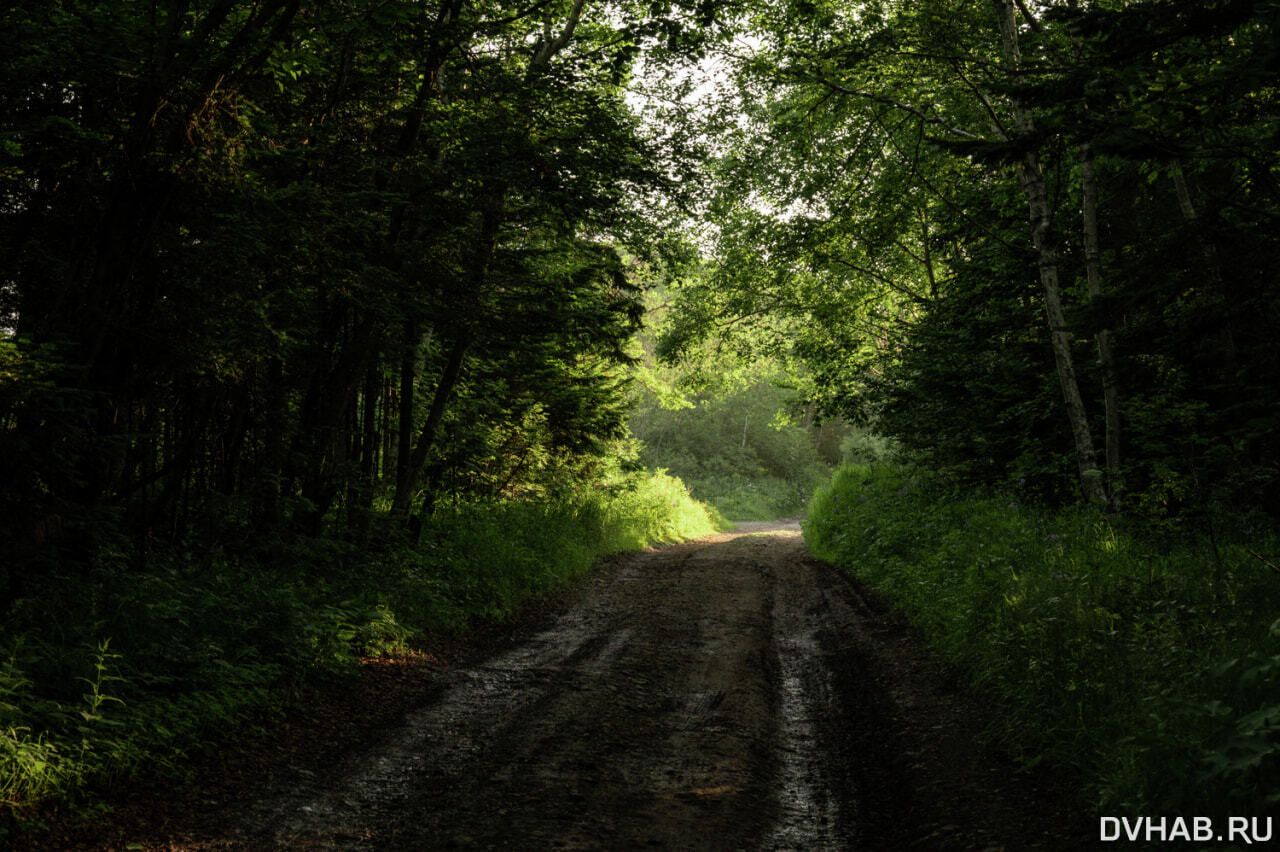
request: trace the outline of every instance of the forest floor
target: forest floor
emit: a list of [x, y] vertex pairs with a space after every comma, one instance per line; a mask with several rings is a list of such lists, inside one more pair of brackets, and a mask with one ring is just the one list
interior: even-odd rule
[[736, 532], [611, 559], [571, 590], [532, 606], [509, 625], [479, 631], [453, 647], [393, 663], [368, 662], [358, 682], [320, 691], [311, 712], [278, 723], [269, 737], [226, 749], [198, 767], [192, 782], [176, 789], [134, 789], [119, 796], [113, 812], [82, 829], [54, 827], [47, 849], [515, 849], [1079, 849], [1089, 847], [1094, 822], [1073, 804], [1070, 784], [1041, 772], [1020, 770], [984, 737], [998, 711], [964, 688], [962, 678], [930, 655], [907, 624], [855, 582], [808, 555], [795, 523], [741, 524]]

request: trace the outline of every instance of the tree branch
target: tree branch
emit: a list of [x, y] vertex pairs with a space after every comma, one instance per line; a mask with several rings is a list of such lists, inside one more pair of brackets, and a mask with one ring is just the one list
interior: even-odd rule
[[1032, 14], [1024, 0], [1016, 0], [1018, 6], [1032, 31], [1037, 33], [1041, 32], [1041, 26]]
[[990, 227], [971, 216], [965, 208], [951, 199], [931, 182], [919, 165], [918, 161], [910, 157], [904, 152], [891, 131], [885, 126], [882, 117], [872, 111], [873, 118], [886, 132], [886, 137], [897, 154], [907, 163], [913, 174], [919, 180], [920, 185], [964, 220], [1000, 244], [1011, 250], [1020, 252], [1026, 249], [1022, 246], [1017, 246], [1009, 242], [995, 229]]
[[540, 70], [561, 50], [568, 44], [572, 37], [578, 23], [585, 0], [575, 0], [564, 27], [559, 35], [553, 39], [543, 39], [531, 59], [530, 71]]
[[836, 92], [858, 97], [903, 111], [918, 118], [923, 122], [939, 127], [955, 135], [977, 141], [982, 141], [983, 137], [962, 129], [948, 125], [940, 119], [930, 116], [921, 109], [899, 101], [869, 92], [846, 87], [832, 81], [816, 75], [807, 75], [809, 79], [822, 85], [826, 86]]
[[958, 62], [953, 61], [952, 66], [955, 72], [977, 98], [992, 121], [993, 128], [1002, 141], [1009, 141], [1009, 135], [990, 101], [984, 92], [969, 79]]
[[901, 285], [891, 278], [870, 268], [859, 265], [835, 255], [819, 255], [818, 259], [837, 264], [857, 273], [865, 275], [918, 304], [925, 304], [929, 301], [924, 297]]

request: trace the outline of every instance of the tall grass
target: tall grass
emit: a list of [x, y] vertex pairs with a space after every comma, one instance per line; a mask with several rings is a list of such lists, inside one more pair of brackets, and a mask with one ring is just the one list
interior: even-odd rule
[[933, 645], [969, 670], [980, 687], [995, 693], [1006, 711], [1004, 737], [1029, 761], [1046, 760], [1078, 770], [1104, 813], [1234, 815], [1274, 812], [1280, 801], [1280, 582], [1272, 565], [1280, 543], [1274, 534], [1257, 534], [1252, 541], [1212, 541], [1185, 534], [1176, 540], [1120, 532], [1101, 514], [1083, 509], [1044, 515], [1006, 498], [959, 497], [929, 475], [892, 469], [845, 466], [815, 496], [803, 530], [813, 552], [865, 580], [905, 611]]
[[180, 770], [188, 755], [273, 716], [304, 681], [353, 673], [362, 655], [394, 655], [439, 633], [461, 630], [474, 620], [503, 618], [531, 597], [584, 575], [600, 555], [699, 536], [725, 526], [715, 513], [692, 499], [679, 479], [660, 473], [641, 475], [556, 502], [470, 504], [441, 511], [414, 545], [356, 544], [324, 539], [300, 542], [270, 565], [209, 552], [198, 557], [173, 555], [141, 572], [105, 554], [87, 574], [47, 580], [36, 595], [16, 602], [0, 632], [0, 843], [22, 830], [36, 803], [77, 797], [110, 782], [141, 774]]
[[826, 477], [829, 469], [808, 469], [804, 479], [788, 479], [763, 474], [747, 475], [740, 474], [682, 477], [688, 482], [690, 490], [697, 498], [713, 506], [726, 517], [743, 521], [771, 520], [796, 515], [802, 512], [817, 483]]
[[501, 618], [527, 598], [563, 584], [585, 573], [600, 556], [702, 536], [728, 526], [714, 509], [692, 499], [682, 481], [660, 470], [606, 486], [590, 489], [570, 499], [544, 503], [503, 502], [465, 505], [440, 511], [416, 547], [392, 550], [366, 567], [364, 586], [380, 590], [376, 604], [385, 612], [392, 612], [420, 633], [458, 630], [474, 618]]

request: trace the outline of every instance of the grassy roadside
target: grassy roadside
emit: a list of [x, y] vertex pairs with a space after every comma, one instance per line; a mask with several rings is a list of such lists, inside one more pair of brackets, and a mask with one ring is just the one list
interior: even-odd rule
[[362, 657], [402, 655], [421, 642], [460, 631], [476, 621], [504, 619], [526, 600], [584, 575], [601, 555], [704, 535], [726, 525], [714, 511], [691, 499], [681, 481], [659, 472], [554, 503], [478, 503], [439, 512], [416, 545], [372, 546], [324, 539], [301, 542], [270, 565], [217, 552], [169, 556], [143, 573], [106, 557], [85, 573], [64, 577], [14, 604], [0, 634], [0, 843], [35, 828], [40, 804], [77, 800], [86, 813], [94, 812], [94, 789], [138, 776], [180, 771], [189, 757], [249, 726], [264, 724], [304, 692], [304, 685], [354, 673]]
[[791, 516], [802, 512], [817, 482], [825, 478], [826, 470], [810, 470], [806, 479], [799, 481], [764, 475], [747, 476], [739, 475], [704, 478], [681, 477], [689, 484], [691, 492], [701, 500], [713, 506], [728, 518], [744, 521], [765, 521]]
[[812, 552], [862, 578], [904, 610], [935, 647], [970, 671], [978, 687], [996, 693], [1006, 709], [1004, 737], [1031, 763], [1043, 759], [1076, 769], [1089, 784], [1102, 814], [1261, 815], [1275, 813], [1280, 802], [1280, 596], [1280, 583], [1267, 555], [1280, 550], [1276, 535], [1259, 533], [1247, 541], [1213, 541], [1190, 534], [1162, 537], [1119, 532], [1101, 514], [1081, 509], [1046, 515], [1006, 499], [957, 496], [928, 474], [893, 469], [845, 466], [814, 497], [803, 529]]

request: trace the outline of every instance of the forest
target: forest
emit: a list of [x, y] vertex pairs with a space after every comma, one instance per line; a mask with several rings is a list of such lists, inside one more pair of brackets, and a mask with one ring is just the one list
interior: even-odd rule
[[1083, 802], [1106, 813], [1272, 814], [1280, 807], [1280, 141], [1280, 2], [1272, 0], [336, 0], [34, 0], [4, 5], [0, 20], [0, 840], [32, 829], [50, 805], [88, 806], [104, 790], [166, 773], [372, 657], [400, 655], [584, 576], [600, 556], [801, 513], [810, 550], [880, 592], [1003, 709], [995, 737], [1029, 766], [1045, 761], [1078, 777]]

